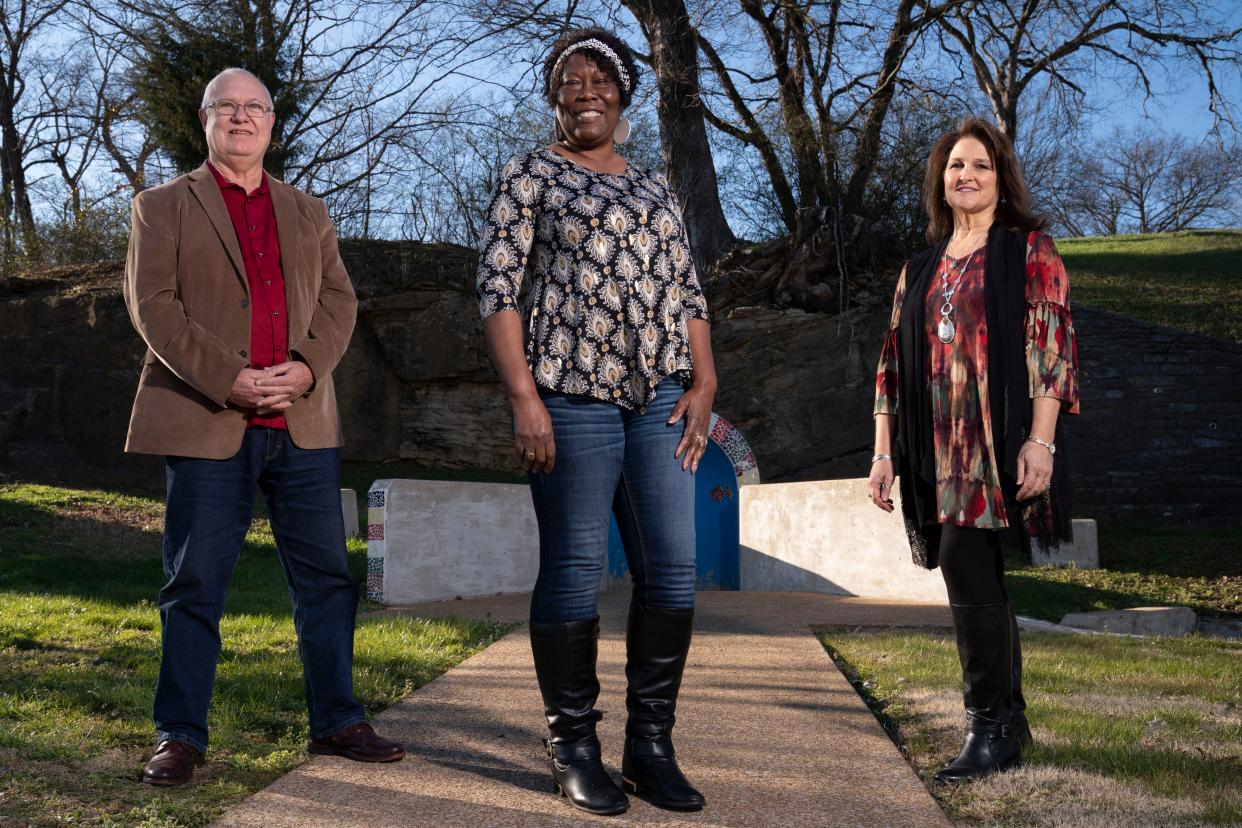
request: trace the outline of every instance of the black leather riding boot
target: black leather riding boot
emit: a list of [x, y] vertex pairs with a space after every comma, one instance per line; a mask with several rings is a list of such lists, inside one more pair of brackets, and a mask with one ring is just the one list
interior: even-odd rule
[[964, 683], [964, 700], [970, 727], [964, 746], [958, 756], [934, 775], [935, 781], [943, 783], [959, 782], [981, 777], [1013, 766], [1020, 760], [1021, 744], [1012, 725], [1014, 668], [1013, 639], [1009, 604], [951, 605]]
[[653, 804], [673, 810], [698, 811], [705, 805], [704, 797], [689, 783], [676, 762], [671, 733], [675, 720], [675, 708], [692, 635], [694, 609], [662, 609], [647, 607], [635, 601], [631, 603], [627, 632], [627, 703], [628, 717], [622, 767], [623, 784], [628, 791], [642, 796]]
[[1011, 601], [1008, 606], [1013, 659], [1012, 699], [1012, 723], [1014, 731], [1022, 747], [1030, 747], [1033, 743], [1033, 739], [1025, 713], [1026, 709], [1026, 704], [1022, 689], [1022, 676], [1023, 666], [1018, 625]]
[[565, 623], [530, 623], [530, 635], [536, 671], [550, 734], [545, 744], [552, 766], [554, 788], [578, 808], [600, 815], [620, 814], [628, 809], [629, 801], [603, 767], [599, 742], [596, 733], [596, 723], [602, 716], [594, 707], [600, 688], [596, 672], [599, 626], [598, 618]]

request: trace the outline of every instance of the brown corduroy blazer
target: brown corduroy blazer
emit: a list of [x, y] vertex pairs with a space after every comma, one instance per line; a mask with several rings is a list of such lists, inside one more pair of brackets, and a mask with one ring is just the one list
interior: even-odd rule
[[[240, 370], [249, 367], [251, 301], [239, 244], [221, 192], [207, 165], [161, 186], [142, 192], [133, 200], [123, 295], [133, 324], [148, 346], [132, 411], [125, 451], [224, 460], [238, 452], [246, 426], [247, 412], [225, 401]], [[284, 412], [292, 443], [303, 449], [337, 447], [343, 442], [331, 373], [348, 346], [356, 315], [357, 299], [338, 251], [336, 235], [324, 202], [268, 176], [276, 220], [284, 279], [290, 357], [306, 362], [315, 377], [311, 390]]]

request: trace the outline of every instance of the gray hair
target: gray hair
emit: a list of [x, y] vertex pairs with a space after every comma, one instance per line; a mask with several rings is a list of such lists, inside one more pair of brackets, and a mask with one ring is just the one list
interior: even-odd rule
[[205, 108], [213, 102], [212, 91], [219, 81], [228, 76], [241, 75], [254, 81], [262, 88], [268, 99], [269, 106], [274, 106], [274, 101], [267, 87], [258, 77], [248, 70], [237, 67], [230, 67], [221, 71], [210, 80], [204, 90], [201, 107]]

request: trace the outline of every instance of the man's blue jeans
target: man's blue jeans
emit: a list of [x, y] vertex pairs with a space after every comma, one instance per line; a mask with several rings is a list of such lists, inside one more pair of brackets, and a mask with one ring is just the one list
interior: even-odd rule
[[165, 457], [167, 493], [163, 556], [167, 582], [159, 594], [163, 651], [153, 711], [158, 740], [181, 740], [205, 752], [208, 743], [207, 716], [221, 644], [219, 627], [228, 585], [248, 530], [256, 489], [262, 491], [268, 504], [278, 555], [287, 578], [298, 638], [312, 738], [324, 737], [366, 718], [363, 707], [354, 699], [352, 689], [352, 650], [358, 591], [348, 570], [339, 488], [339, 457], [336, 449], [304, 450], [297, 448], [284, 430], [256, 427], [247, 430], [239, 453], [227, 460]]
[[551, 473], [528, 475], [540, 533], [540, 568], [531, 603], [531, 622], [568, 622], [596, 618], [600, 582], [607, 557], [610, 517], [616, 515], [633, 581], [634, 598], [647, 606], [670, 609], [694, 607], [695, 567], [694, 478], [673, 455], [684, 430], [684, 419], [670, 426], [666, 421], [683, 390], [679, 376], [663, 380], [655, 399], [642, 414], [591, 398], [543, 392], [542, 397], [551, 417], [556, 447], [555, 467]]

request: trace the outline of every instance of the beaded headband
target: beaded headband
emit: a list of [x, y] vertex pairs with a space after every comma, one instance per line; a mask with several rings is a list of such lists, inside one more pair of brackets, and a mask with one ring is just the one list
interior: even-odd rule
[[591, 38], [576, 42], [565, 48], [556, 61], [549, 76], [549, 82], [553, 83], [567, 57], [573, 52], [584, 49], [589, 49], [605, 56], [614, 64], [623, 90], [628, 94], [631, 90], [631, 79], [620, 58], [614, 50], [601, 40], [595, 38]]

